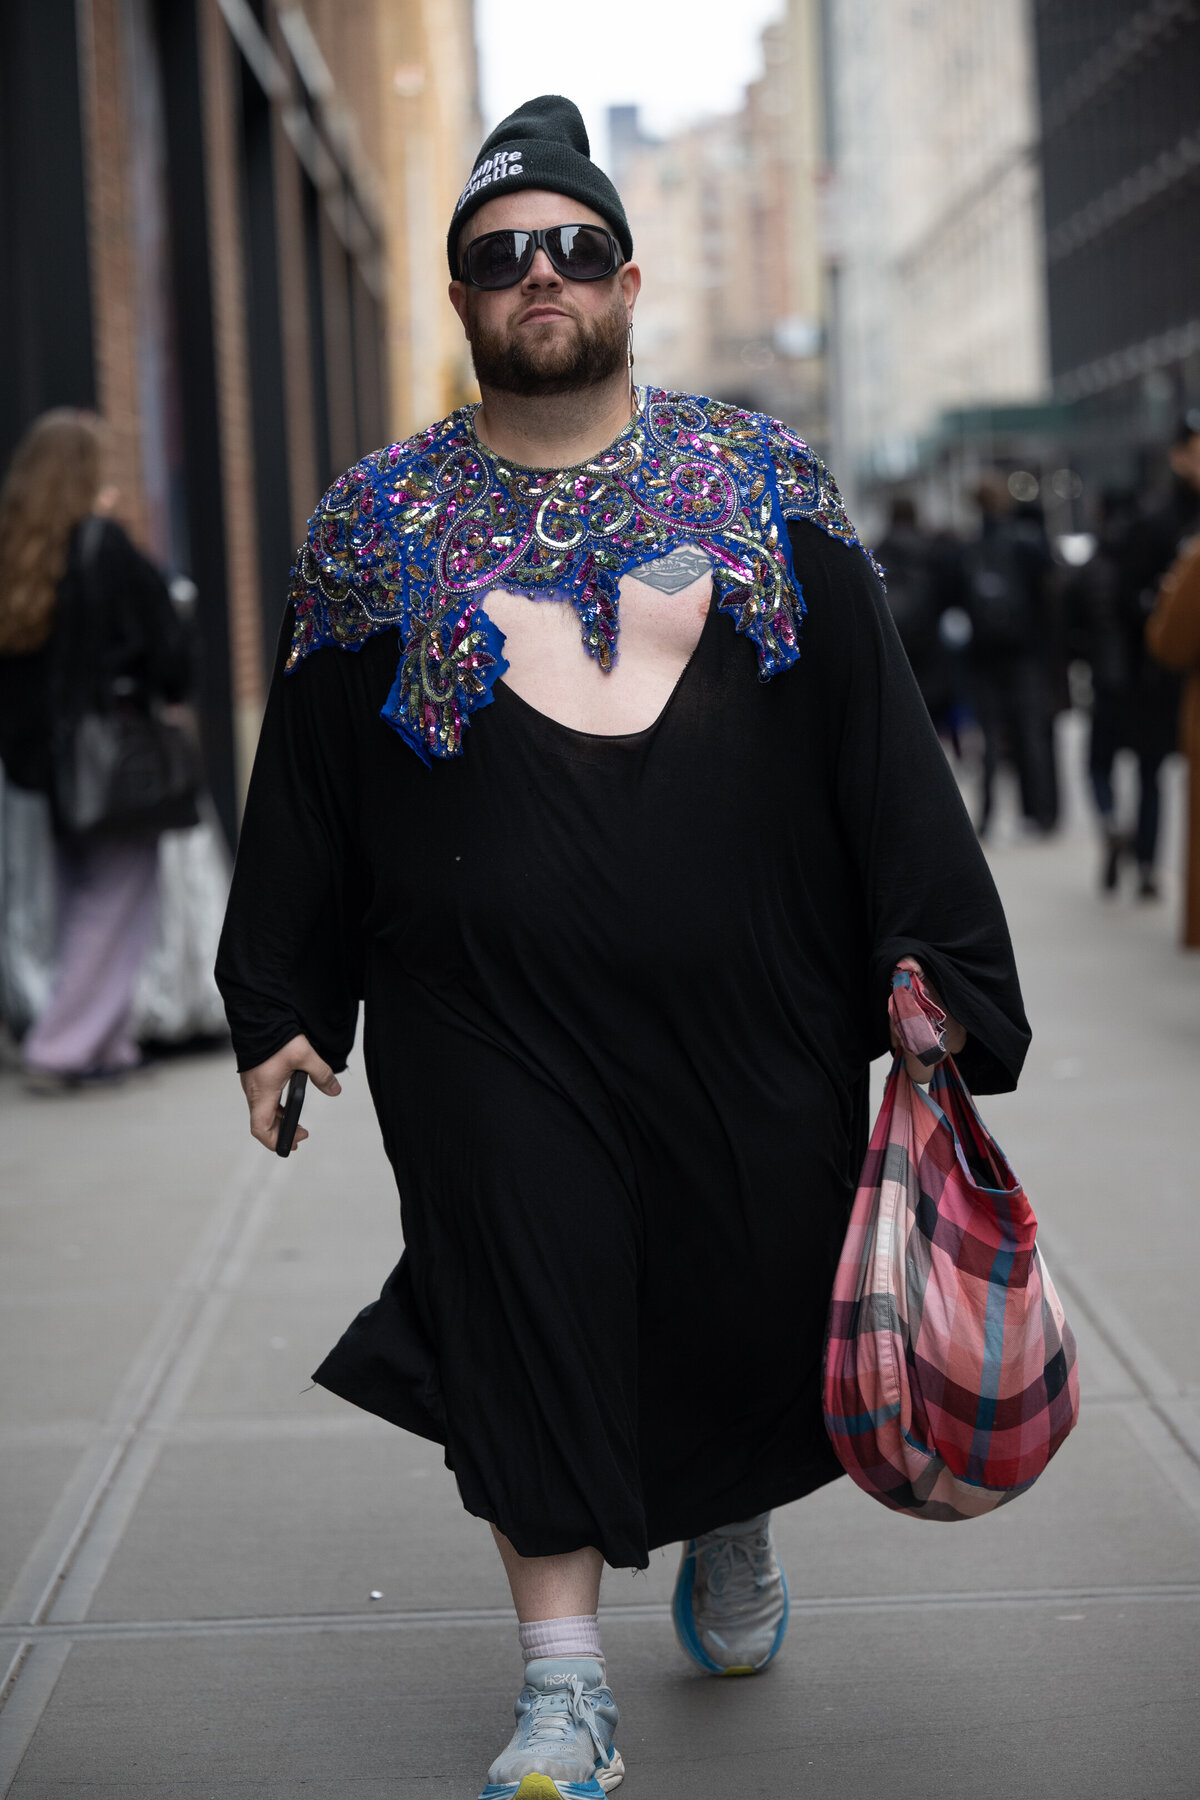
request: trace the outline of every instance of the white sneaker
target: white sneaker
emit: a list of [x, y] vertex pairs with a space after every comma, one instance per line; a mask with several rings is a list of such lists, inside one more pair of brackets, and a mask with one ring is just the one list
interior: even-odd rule
[[515, 1704], [516, 1730], [506, 1750], [493, 1762], [479, 1800], [599, 1800], [623, 1778], [624, 1764], [613, 1743], [619, 1714], [611, 1691], [603, 1683], [602, 1665], [593, 1658], [536, 1658], [526, 1666], [524, 1686]]
[[751, 1675], [764, 1669], [777, 1654], [787, 1629], [789, 1602], [786, 1580], [776, 1557], [770, 1530], [769, 1512], [750, 1520], [722, 1528], [685, 1542], [673, 1597], [672, 1614], [676, 1635], [685, 1653], [705, 1671], [722, 1675]]

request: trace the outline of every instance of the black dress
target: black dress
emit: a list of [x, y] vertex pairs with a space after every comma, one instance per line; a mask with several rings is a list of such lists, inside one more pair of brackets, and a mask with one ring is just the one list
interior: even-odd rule
[[334, 1066], [343, 1066], [364, 994], [366, 1071], [400, 1194], [406, 1251], [377, 1301], [362, 1312], [316, 1374], [326, 1388], [444, 1446], [467, 1509], [498, 1524], [524, 1556], [598, 1546], [612, 1566], [646, 1565], [648, 1549], [798, 1498], [839, 1474], [821, 1424], [820, 1363], [828, 1295], [865, 1142], [868, 1061], [886, 1051], [889, 971], [902, 954], [916, 954], [971, 1038], [959, 1066], [983, 1092], [1014, 1086], [1028, 1038], [1004, 917], [985, 864], [865, 557], [805, 523], [791, 528], [795, 572], [808, 606], [799, 664], [760, 684], [753, 647], [712, 607], [696, 650], [656, 723], [633, 736], [592, 736], [552, 722], [500, 683], [458, 758], [427, 768], [377, 716], [396, 669], [396, 634], [386, 631], [355, 654], [325, 648], [272, 687], [218, 968], [242, 1068], [260, 1062], [302, 1028]]

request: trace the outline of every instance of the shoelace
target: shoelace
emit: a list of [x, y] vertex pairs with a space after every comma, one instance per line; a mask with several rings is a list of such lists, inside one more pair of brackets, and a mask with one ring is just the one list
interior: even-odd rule
[[702, 1558], [708, 1595], [713, 1613], [733, 1616], [741, 1611], [755, 1608], [770, 1577], [771, 1540], [768, 1533], [763, 1532], [744, 1537], [716, 1537], [694, 1548], [691, 1554], [698, 1559]]
[[576, 1726], [581, 1726], [589, 1732], [601, 1763], [608, 1764], [609, 1751], [596, 1724], [594, 1702], [578, 1676], [571, 1676], [568, 1683], [549, 1692], [537, 1692], [528, 1715], [528, 1734], [525, 1747], [531, 1749], [556, 1742], [560, 1744], [570, 1736]]

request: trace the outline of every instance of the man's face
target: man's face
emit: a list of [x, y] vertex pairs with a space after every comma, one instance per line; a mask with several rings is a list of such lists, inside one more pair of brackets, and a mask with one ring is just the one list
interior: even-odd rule
[[1176, 474], [1198, 492], [1200, 492], [1200, 433], [1194, 433], [1184, 442], [1173, 446], [1170, 452], [1170, 460], [1172, 468]]
[[[511, 288], [492, 290], [473, 289], [457, 279], [450, 284], [450, 298], [464, 325], [480, 385], [519, 395], [549, 396], [580, 390], [608, 379], [625, 367], [628, 330], [641, 277], [635, 265], [627, 263], [611, 277], [591, 282], [570, 282], [556, 272], [541, 246], [524, 278]], [[570, 223], [606, 224], [601, 216], [575, 200], [548, 191], [531, 189], [500, 196], [484, 204], [463, 227], [459, 248], [493, 230], [536, 229]]]

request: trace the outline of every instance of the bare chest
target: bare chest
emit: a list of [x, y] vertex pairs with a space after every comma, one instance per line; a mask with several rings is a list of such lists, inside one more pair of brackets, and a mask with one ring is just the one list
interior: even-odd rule
[[607, 675], [581, 645], [579, 617], [569, 604], [492, 591], [483, 605], [506, 639], [504, 654], [510, 666], [503, 682], [536, 710], [573, 729], [605, 735], [622, 735], [647, 729], [661, 713], [696, 647], [709, 611], [712, 582], [708, 559], [692, 547], [684, 547], [623, 577], [620, 584], [618, 658]]

